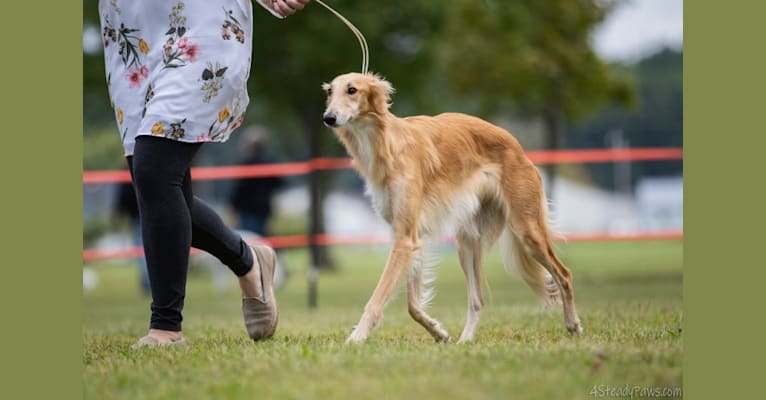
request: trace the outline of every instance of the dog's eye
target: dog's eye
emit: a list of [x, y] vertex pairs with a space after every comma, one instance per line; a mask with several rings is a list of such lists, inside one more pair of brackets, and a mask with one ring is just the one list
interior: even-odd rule
[[357, 91], [358, 90], [354, 87], [350, 87], [347, 89], [347, 93], [350, 95], [352, 95], [356, 93]]
[[328, 89], [327, 90], [327, 95], [330, 96], [332, 95], [332, 89], [330, 88]]

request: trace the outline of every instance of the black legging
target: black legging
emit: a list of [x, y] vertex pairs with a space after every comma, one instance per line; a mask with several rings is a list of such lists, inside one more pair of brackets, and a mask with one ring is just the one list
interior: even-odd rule
[[190, 167], [192, 161], [202, 143], [185, 143], [159, 137], [137, 136], [133, 157], [127, 158], [139, 207], [144, 249], [151, 286], [152, 298], [150, 328], [180, 332], [182, 319], [190, 246], [203, 250], [215, 256], [238, 276], [244, 275], [251, 269], [253, 258], [248, 246], [237, 233], [228, 228], [214, 211], [192, 193]]

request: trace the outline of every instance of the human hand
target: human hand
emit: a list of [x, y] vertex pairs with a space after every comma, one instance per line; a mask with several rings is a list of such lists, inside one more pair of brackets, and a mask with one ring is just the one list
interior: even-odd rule
[[303, 9], [310, 0], [270, 0], [272, 9], [284, 17], [287, 17]]

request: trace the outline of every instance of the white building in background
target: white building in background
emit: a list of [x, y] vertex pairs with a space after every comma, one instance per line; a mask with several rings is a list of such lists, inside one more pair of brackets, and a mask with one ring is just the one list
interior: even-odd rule
[[[555, 198], [551, 207], [551, 215], [557, 230], [564, 234], [571, 233], [582, 234], [656, 232], [683, 229], [683, 181], [681, 177], [649, 177], [640, 179], [635, 188], [633, 197], [564, 179], [557, 179], [553, 191]], [[349, 236], [364, 235], [386, 235], [389, 231], [388, 225], [372, 211], [369, 199], [361, 194], [337, 191], [328, 195], [325, 204], [326, 233]], [[85, 219], [108, 213], [113, 209], [115, 185], [95, 185], [84, 189], [84, 215]], [[309, 198], [307, 187], [302, 186], [291, 188], [276, 195], [274, 201], [276, 213], [300, 217], [308, 216]], [[223, 210], [226, 205], [220, 205]]]
[[553, 192], [554, 198], [551, 207], [551, 218], [557, 231], [563, 234], [599, 234], [604, 233], [623, 234], [639, 232], [640, 227], [638, 207], [634, 199], [630, 196], [571, 181], [566, 179], [559, 178], [555, 180]]
[[[613, 192], [563, 179], [556, 179], [551, 217], [557, 230], [564, 234], [599, 234], [603, 233], [626, 234], [651, 231], [683, 230], [683, 187], [682, 178], [645, 178], [639, 181], [633, 196]], [[347, 236], [372, 235], [387, 235], [390, 231], [388, 225], [374, 213], [369, 200], [360, 193], [334, 192], [327, 197], [325, 204], [326, 233]], [[309, 204], [308, 191], [306, 187], [296, 187], [282, 192], [275, 197], [275, 212], [299, 217], [307, 215]]]
[[635, 189], [635, 197], [638, 205], [642, 230], [647, 231], [683, 230], [683, 179], [679, 177], [649, 177], [640, 179]]

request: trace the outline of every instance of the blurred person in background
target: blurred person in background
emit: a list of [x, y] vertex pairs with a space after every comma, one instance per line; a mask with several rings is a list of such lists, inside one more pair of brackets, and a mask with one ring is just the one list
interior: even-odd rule
[[[272, 212], [272, 198], [274, 193], [284, 185], [283, 178], [275, 176], [240, 179], [236, 182], [230, 198], [230, 203], [237, 215], [240, 229], [252, 232], [262, 237], [268, 236], [267, 228]], [[264, 133], [256, 128], [250, 128], [243, 133], [242, 146], [242, 158], [239, 164], [248, 165], [266, 164], [274, 161], [269, 156], [266, 146]]]
[[[123, 216], [128, 217], [130, 234], [133, 246], [142, 247], [143, 243], [141, 236], [140, 217], [136, 195], [132, 183], [127, 183], [118, 185], [117, 199], [115, 207], [115, 211], [118, 216]], [[139, 286], [144, 294], [149, 294], [151, 289], [146, 261], [144, 257], [137, 257], [140, 276]]]
[[[138, 202], [142, 235], [152, 294], [151, 315], [148, 334], [137, 341], [135, 347], [183, 344], [182, 321], [190, 247], [194, 246], [215, 256], [238, 276], [242, 295], [242, 310], [248, 334], [254, 341], [272, 337], [277, 324], [278, 311], [273, 292], [275, 253], [267, 246], [250, 246], [235, 232], [226, 226], [215, 211], [192, 193], [190, 167], [195, 156], [204, 142], [225, 142], [242, 123], [249, 100], [247, 89], [252, 50], [252, 3], [246, 0], [200, 1], [156, 0], [100, 0], [98, 5], [102, 32], [108, 90]], [[278, 17], [287, 17], [302, 9], [310, 0], [258, 0], [259, 4]]]

